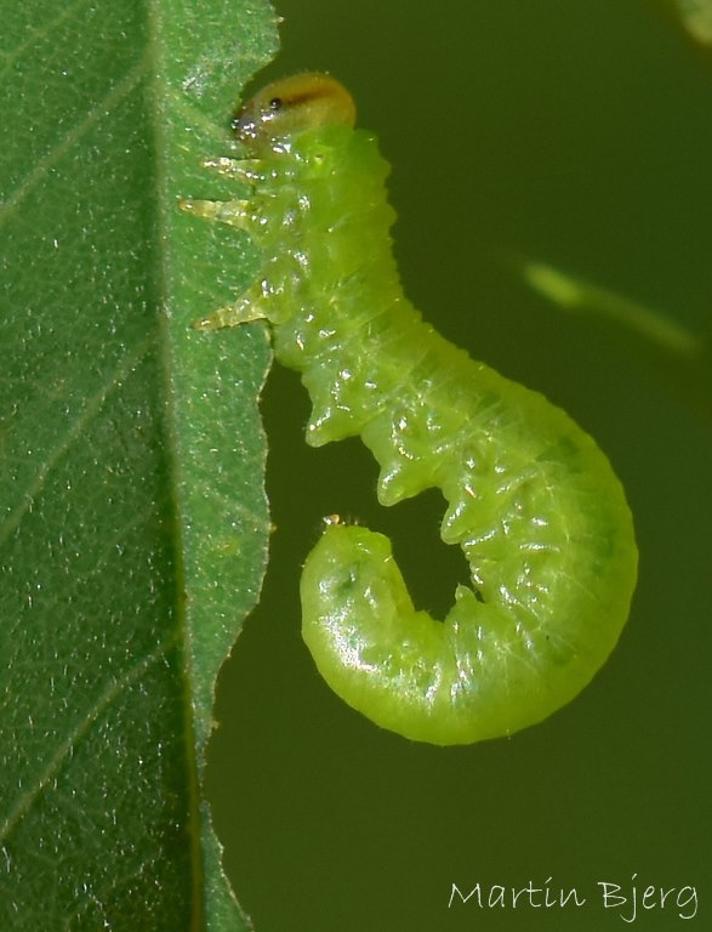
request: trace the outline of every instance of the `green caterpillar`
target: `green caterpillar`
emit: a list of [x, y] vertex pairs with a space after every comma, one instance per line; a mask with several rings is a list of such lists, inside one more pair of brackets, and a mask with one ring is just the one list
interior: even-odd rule
[[446, 341], [425, 323], [403, 295], [388, 233], [395, 216], [385, 197], [386, 164], [372, 134], [356, 128], [353, 99], [339, 82], [324, 74], [303, 74], [269, 84], [239, 111], [231, 124], [248, 157], [210, 159], [204, 165], [250, 187], [250, 197], [222, 202], [183, 199], [180, 206], [192, 214], [247, 230], [264, 252], [259, 279], [235, 302], [195, 325], [204, 331], [265, 318], [271, 325], [276, 359], [299, 372], [314, 404], [305, 439], [314, 446], [358, 434], [379, 463], [378, 498], [386, 506], [436, 486], [448, 502], [441, 530], [443, 541], [461, 546], [471, 570], [472, 587], [458, 586], [453, 606], [443, 623], [414, 608], [385, 536], [332, 520], [305, 563], [301, 585], [304, 638], [323, 677], [347, 703], [378, 724], [411, 739], [442, 745], [467, 743], [509, 734], [543, 719], [577, 695], [609, 656], [625, 623], [636, 579], [637, 557], [632, 520], [621, 486], [600, 448], [567, 415], [540, 395], [508, 380]]

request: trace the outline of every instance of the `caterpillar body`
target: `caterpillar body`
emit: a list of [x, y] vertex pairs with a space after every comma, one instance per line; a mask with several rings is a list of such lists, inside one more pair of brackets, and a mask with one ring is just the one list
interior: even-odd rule
[[180, 206], [189, 213], [248, 231], [264, 252], [261, 275], [241, 298], [195, 325], [206, 330], [263, 318], [271, 324], [276, 360], [299, 371], [314, 405], [305, 437], [314, 446], [358, 434], [380, 464], [377, 494], [385, 506], [435, 486], [448, 502], [440, 531], [444, 542], [461, 546], [471, 571], [471, 586], [460, 586], [444, 623], [414, 608], [386, 537], [365, 528], [331, 521], [305, 563], [301, 584], [302, 634], [323, 677], [346, 702], [379, 725], [412, 739], [446, 746], [507, 735], [540, 721], [574, 697], [590, 680], [614, 648], [627, 617], [636, 579], [637, 557], [632, 518], [620, 483], [600, 448], [561, 409], [468, 356], [439, 335], [404, 298], [391, 248], [390, 229], [395, 215], [386, 198], [387, 166], [372, 134], [356, 128], [353, 99], [339, 82], [323, 74], [303, 74], [269, 84], [237, 112], [232, 125], [248, 157], [207, 159], [205, 165], [250, 187], [249, 197], [220, 202], [183, 199]]

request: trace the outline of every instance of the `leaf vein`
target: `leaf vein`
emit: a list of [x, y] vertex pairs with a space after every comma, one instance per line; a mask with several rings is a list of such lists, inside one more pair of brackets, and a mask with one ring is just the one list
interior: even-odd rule
[[149, 55], [144, 55], [110, 91], [87, 112], [86, 116], [67, 133], [62, 140], [43, 156], [11, 195], [4, 202], [0, 203], [0, 224], [11, 216], [24, 199], [49, 171], [81, 138], [89, 129], [101, 119], [109, 115], [118, 105], [138, 85], [146, 70], [149, 59]]
[[160, 661], [177, 640], [179, 631], [172, 631], [155, 649], [127, 670], [119, 677], [110, 682], [88, 711], [58, 747], [31, 787], [19, 797], [11, 808], [6, 818], [0, 825], [0, 845], [4, 843], [21, 820], [28, 812], [34, 802], [51, 783], [65, 761], [72, 753], [79, 741], [88, 734], [91, 727], [118, 696], [152, 666]]
[[20, 501], [10, 513], [4, 523], [0, 525], [0, 547], [6, 542], [32, 508], [33, 502], [44, 486], [53, 469], [78, 439], [82, 431], [98, 414], [106, 400], [113, 391], [141, 360], [153, 342], [155, 335], [151, 334], [132, 352], [128, 353], [118, 365], [105, 385], [90, 398], [82, 410], [64, 434], [61, 440], [39, 467], [33, 479], [25, 491], [20, 496]]
[[78, 9], [87, 4], [87, 0], [74, 0], [76, 1], [63, 8], [59, 14], [52, 20], [40, 27], [34, 27], [30, 29], [27, 39], [21, 42], [13, 49], [2, 53], [5, 64], [0, 73], [0, 78], [4, 76], [14, 62], [28, 49], [39, 40], [49, 35], [54, 35], [59, 25], [74, 15]]

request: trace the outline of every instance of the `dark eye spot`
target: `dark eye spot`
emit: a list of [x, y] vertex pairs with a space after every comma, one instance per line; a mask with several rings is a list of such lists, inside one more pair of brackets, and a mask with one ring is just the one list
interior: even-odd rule
[[283, 100], [279, 97], [273, 97], [269, 102], [269, 108], [273, 111], [278, 111], [282, 108], [283, 104]]

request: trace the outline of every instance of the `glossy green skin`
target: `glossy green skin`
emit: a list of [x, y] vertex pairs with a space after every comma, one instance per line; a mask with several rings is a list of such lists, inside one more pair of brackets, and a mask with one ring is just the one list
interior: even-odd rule
[[472, 588], [458, 587], [455, 602], [444, 623], [414, 609], [386, 538], [362, 528], [331, 523], [306, 561], [301, 585], [303, 636], [323, 677], [340, 697], [376, 723], [411, 739], [443, 745], [466, 743], [509, 734], [541, 720], [573, 698], [590, 680], [614, 648], [627, 617], [636, 576], [637, 556], [631, 515], [619, 482], [598, 446], [563, 412], [540, 395], [506, 379], [440, 337], [403, 297], [388, 232], [395, 216], [387, 202], [384, 182], [388, 172], [372, 134], [335, 124], [301, 132], [284, 145], [261, 151], [254, 193], [235, 224], [249, 229], [266, 256], [254, 315], [271, 320], [276, 358], [299, 372], [314, 404], [305, 439], [316, 446], [358, 433], [380, 465], [378, 500], [388, 506], [430, 487], [440, 487], [448, 505], [442, 524], [443, 541], [461, 546], [471, 569]]

